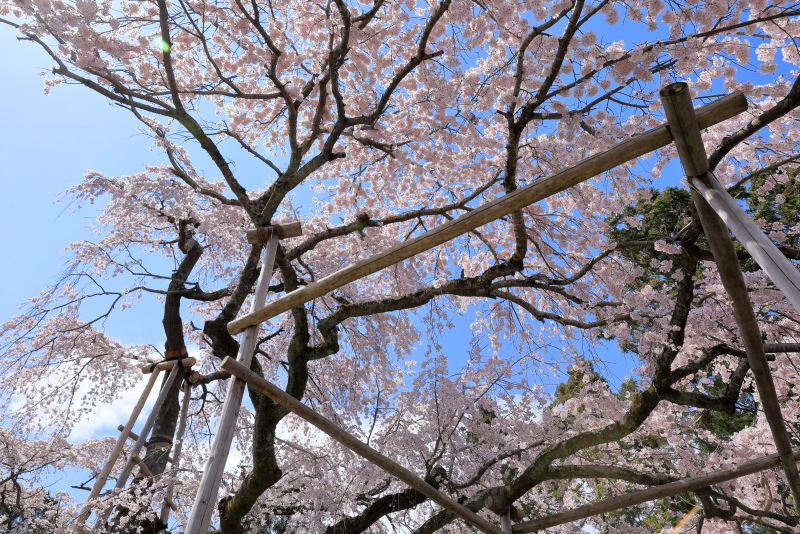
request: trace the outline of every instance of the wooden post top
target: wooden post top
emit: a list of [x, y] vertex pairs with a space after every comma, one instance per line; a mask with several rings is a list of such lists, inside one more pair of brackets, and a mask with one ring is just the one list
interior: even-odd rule
[[302, 227], [300, 222], [295, 221], [290, 223], [282, 224], [275, 224], [271, 226], [260, 227], [246, 231], [248, 243], [253, 244], [261, 243], [265, 244], [271, 236], [273, 232], [280, 239], [296, 237], [303, 235]]
[[177, 362], [183, 367], [191, 367], [196, 363], [196, 359], [192, 357], [185, 357], [183, 358], [166, 360], [141, 367], [141, 372], [144, 374], [151, 374], [155, 369], [166, 370], [172, 369]]

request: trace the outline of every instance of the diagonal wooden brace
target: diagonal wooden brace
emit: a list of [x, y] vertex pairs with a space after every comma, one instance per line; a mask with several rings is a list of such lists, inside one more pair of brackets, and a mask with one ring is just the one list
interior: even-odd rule
[[[160, 408], [163, 404], [174, 381], [184, 372], [182, 367], [173, 366], [162, 387], [150, 413], [132, 449], [133, 453], [123, 467], [118, 477], [115, 489], [122, 489], [126, 484], [135, 463], [135, 457], [144, 445], [144, 441], [148, 435], [154, 423]], [[108, 507], [98, 515], [92, 532], [98, 532], [105, 528], [105, 523], [112, 511], [114, 507]], [[130, 431], [130, 429], [121, 433], [120, 439], [125, 440]]]
[[[97, 497], [102, 490], [113, 468], [123, 449], [124, 444], [145, 404], [148, 397], [159, 375], [161, 368], [157, 366], [153, 371], [125, 426], [123, 427], [110, 456], [106, 463], [98, 474], [94, 484], [86, 500], [88, 502]], [[80, 531], [91, 513], [88, 505], [84, 505], [76, 521], [77, 529]]]
[[[783, 468], [794, 498], [796, 507], [800, 508], [800, 475], [792, 453], [792, 449], [766, 356], [760, 332], [728, 228], [721, 218], [697, 191], [693, 191], [692, 196], [713, 255], [716, 261], [721, 280], [731, 300], [735, 318], [755, 381], [765, 416], [770, 427]], [[671, 133], [677, 147], [681, 162], [691, 185], [707, 183], [715, 179], [709, 175], [709, 166], [687, 84], [681, 82], [669, 85], [660, 92]]]
[[222, 367], [236, 376], [246, 381], [250, 387], [263, 394], [288, 410], [299, 416], [343, 445], [402, 481], [451, 512], [467, 521], [481, 531], [488, 534], [505, 534], [498, 527], [435, 488], [410, 471], [359, 440], [320, 414], [309, 408], [304, 404], [231, 358], [227, 357], [223, 360]]
[[[745, 462], [735, 469], [720, 470], [652, 487], [600, 501], [549, 516], [517, 524], [512, 529], [513, 534], [523, 534], [535, 532], [554, 526], [572, 522], [651, 501], [685, 493], [693, 492], [728, 481], [780, 466], [781, 460], [777, 454]], [[794, 449], [792, 452], [795, 463], [800, 457], [800, 449]]]
[[[229, 383], [218, 428], [192, 508], [190, 517], [185, 529], [185, 534], [206, 534], [215, 508], [220, 483], [230, 449], [243, 396], [245, 384], [243, 380], [234, 377]], [[253, 239], [260, 243], [266, 238], [264, 257], [261, 272], [256, 285], [256, 289], [251, 306], [251, 312], [264, 306], [274, 265], [280, 235], [291, 238], [302, 233], [298, 222], [276, 227], [269, 227], [265, 230], [261, 228], [257, 229]], [[248, 369], [253, 358], [258, 334], [258, 324], [244, 330], [236, 361]]]
[[756, 224], [729, 193], [722, 186], [711, 172], [702, 177], [692, 178], [689, 183], [706, 201], [720, 217], [736, 237], [739, 242], [749, 253], [798, 312], [800, 312], [800, 273], [794, 265], [786, 258], [770, 239]]
[[[178, 426], [176, 433], [176, 440], [173, 451], [174, 461], [171, 457], [168, 461], [172, 462], [172, 471], [176, 476], [180, 465], [182, 449], [191, 394], [191, 387], [185, 387], [184, 392]], [[168, 484], [164, 498], [165, 504], [162, 508], [160, 515], [161, 522], [166, 525], [168, 522], [170, 510], [177, 511], [177, 507], [172, 499], [173, 497], [175, 480], [173, 479]]]

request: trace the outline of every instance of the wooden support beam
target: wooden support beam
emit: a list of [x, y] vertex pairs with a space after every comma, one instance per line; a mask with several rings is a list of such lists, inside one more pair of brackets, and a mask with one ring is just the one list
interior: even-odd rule
[[[239, 379], [232, 379], [229, 383], [218, 427], [195, 498], [187, 524], [184, 530], [185, 534], [207, 534], [213, 512], [216, 507], [217, 494], [231, 445], [246, 383]], [[251, 306], [251, 311], [259, 309], [265, 302], [273, 269], [279, 238], [273, 232], [266, 245], [260, 274]], [[249, 369], [253, 357], [258, 334], [258, 324], [247, 329], [241, 337], [237, 361]]]
[[276, 224], [266, 227], [260, 227], [246, 231], [246, 236], [248, 243], [253, 244], [259, 243], [263, 244], [267, 244], [273, 232], [277, 235], [278, 239], [283, 239], [301, 236], [303, 234], [302, 227], [300, 222], [293, 222], [286, 224]]
[[[173, 458], [168, 459], [172, 464], [172, 473], [176, 477], [180, 466], [183, 440], [185, 434], [191, 390], [187, 383], [185, 385], [178, 425], [176, 432], [176, 440], [173, 449]], [[161, 524], [167, 525], [169, 517], [170, 509], [177, 512], [177, 507], [173, 501], [175, 478], [173, 477], [168, 484], [165, 494], [165, 500], [166, 506], [163, 506], [160, 515]]]
[[[439, 245], [488, 223], [569, 188], [611, 169], [669, 144], [673, 140], [665, 124], [626, 140], [605, 151], [582, 160], [574, 166], [552, 175], [540, 179], [526, 186], [504, 195], [418, 236], [354, 264], [274, 300], [268, 305], [236, 319], [228, 324], [228, 332], [235, 335], [249, 326], [258, 324], [292, 308], [326, 294], [335, 289]], [[744, 95], [738, 91], [697, 109], [697, 119], [702, 129], [728, 119], [746, 110], [747, 104]]]
[[248, 383], [249, 387], [265, 395], [288, 410], [296, 414], [346, 447], [410, 486], [430, 499], [487, 534], [503, 534], [503, 531], [496, 526], [430, 485], [413, 473], [351, 435], [323, 416], [308, 407], [233, 359], [227, 357], [223, 360], [222, 367]]
[[764, 349], [767, 354], [785, 353], [789, 353], [800, 352], [800, 343], [776, 343], [772, 344], [765, 344]]
[[164, 500], [166, 506], [173, 511], [177, 512], [178, 511], [178, 507], [177, 505], [171, 497], [165, 497]]
[[[128, 433], [127, 438], [132, 441], [137, 442], [140, 436], [132, 431]], [[117, 429], [121, 432], [125, 430], [124, 429], [123, 425], [118, 425]], [[173, 462], [173, 460], [171, 456], [167, 458], [169, 462]]]
[[[160, 390], [159, 394], [136, 442], [133, 447], [133, 457], [140, 451], [154, 423], [161, 405], [163, 404], [172, 385], [179, 375], [183, 374], [183, 368], [173, 366]], [[134, 458], [130, 456], [119, 475], [114, 489], [122, 489], [126, 484], [135, 463]], [[97, 532], [101, 531], [113, 508], [108, 506], [103, 513], [99, 514], [94, 525], [93, 531]], [[124, 440], [126, 435], [131, 430], [121, 433], [120, 439]]]
[[[717, 265], [721, 280], [731, 301], [735, 318], [755, 381], [763, 410], [772, 433], [779, 456], [782, 460], [787, 482], [792, 492], [796, 507], [800, 508], [800, 474], [793, 458], [791, 445], [772, 378], [756, 318], [727, 226], [702, 196], [693, 190], [692, 197], [701, 220], [704, 231]], [[669, 85], [660, 92], [671, 134], [675, 140], [684, 169], [691, 182], [705, 180], [710, 169], [687, 85], [681, 82]]]
[[131, 458], [138, 467], [139, 467], [141, 474], [149, 478], [153, 478], [153, 474], [138, 454], [132, 452]]
[[[151, 375], [139, 399], [133, 409], [129, 418], [116, 442], [111, 454], [108, 460], [99, 473], [91, 490], [86, 500], [88, 502], [95, 498], [99, 495], [107, 480], [109, 475], [121, 453], [127, 437], [129, 434], [146, 402], [148, 396], [153, 387], [161, 369], [156, 369]], [[87, 505], [84, 505], [76, 521], [79, 530], [82, 530], [84, 524], [89, 517], [91, 512]]]
[[[134, 454], [131, 457], [139, 468], [142, 475], [143, 475], [149, 478], [153, 478], [153, 474], [141, 458], [138, 455]], [[171, 495], [164, 496], [164, 508], [174, 510], [172, 511], [177, 511], [178, 509], [177, 505], [171, 497]], [[161, 521], [166, 524], [166, 521]]]
[[[714, 485], [772, 468], [778, 467], [782, 464], [779, 455], [775, 454], [763, 458], [749, 461], [734, 469], [720, 470], [706, 474], [687, 478], [673, 482], [622, 495], [542, 518], [517, 524], [512, 529], [513, 534], [522, 534], [531, 533], [551, 527], [584, 519], [589, 517], [640, 504], [650, 501], [699, 490]], [[793, 462], [800, 458], [800, 448], [792, 450]]]
[[721, 185], [718, 180], [709, 173], [704, 176], [693, 177], [689, 180], [691, 185], [706, 201], [723, 221], [753, 258], [761, 267], [796, 310], [800, 313], [800, 273], [794, 265], [788, 260], [742, 208]]
[[192, 366], [196, 363], [196, 359], [192, 357], [172, 360], [165, 360], [161, 362], [140, 367], [143, 374], [151, 374], [155, 369], [162, 370], [168, 370], [173, 368], [178, 361], [182, 367], [187, 368]]

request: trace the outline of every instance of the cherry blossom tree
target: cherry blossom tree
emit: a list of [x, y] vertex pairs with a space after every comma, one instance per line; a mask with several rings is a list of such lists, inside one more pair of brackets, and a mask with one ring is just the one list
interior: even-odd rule
[[[114, 438], [68, 442], [74, 424], [139, 380], [141, 364], [186, 347], [203, 377], [194, 388], [181, 471], [168, 465], [169, 439], [150, 443], [144, 461], [155, 478], [98, 503], [122, 505], [114, 528], [160, 529], [153, 521], [167, 482], [176, 481], [178, 509], [169, 529], [180, 532], [190, 510], [229, 376], [218, 364], [239, 349], [225, 325], [244, 311], [259, 273], [262, 246], [246, 244], [246, 229], [302, 219], [305, 234], [280, 242], [271, 294], [285, 294], [663, 122], [657, 90], [676, 80], [688, 81], [698, 104], [738, 89], [749, 98], [750, 111], [703, 133], [716, 176], [745, 199], [771, 238], [795, 261], [800, 225], [781, 205], [798, 200], [789, 169], [799, 156], [800, 3], [753, 0], [713, 1], [352, 0], [260, 2], [200, 0], [0, 0], [0, 22], [29, 46], [39, 46], [53, 59], [45, 90], [77, 83], [138, 118], [164, 162], [123, 177], [90, 171], [67, 192], [75, 205], [102, 204], [92, 241], [75, 241], [62, 279], [29, 301], [27, 312], [2, 325], [2, 397], [0, 515], [10, 531], [73, 529], [80, 504], [49, 493], [42, 475], [52, 469], [99, 471]], [[496, 520], [488, 496], [500, 495], [528, 519], [775, 452], [730, 309], [696, 214], [677, 185], [674, 149], [667, 147], [265, 322], [252, 369], [472, 509]], [[241, 457], [225, 474], [215, 523], [222, 532], [469, 532], [471, 527], [252, 391], [237, 427], [235, 447]], [[768, 528], [787, 533], [798, 527], [798, 513], [779, 471], [768, 471], [692, 494], [551, 529], [575, 533], [584, 523], [605, 531], [655, 532], [675, 524], [697, 502], [703, 506], [689, 526], [713, 533]], [[796, 383], [799, 316], [743, 251], [741, 258], [789, 429], [795, 434], [800, 413]], [[152, 296], [163, 304], [163, 329], [148, 346], [128, 346], [103, 331], [105, 318]], [[621, 386], [598, 352], [612, 339], [634, 369]], [[179, 381], [156, 419], [154, 434], [175, 436]]]

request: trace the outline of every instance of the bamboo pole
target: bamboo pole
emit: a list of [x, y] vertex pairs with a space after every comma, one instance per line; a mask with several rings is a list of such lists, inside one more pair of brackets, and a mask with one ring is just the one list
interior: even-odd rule
[[772, 280], [798, 312], [800, 312], [800, 273], [794, 265], [788, 260], [742, 208], [711, 174], [707, 174], [705, 179], [699, 177], [690, 179], [690, 184], [707, 202], [730, 229], [739, 241]]
[[[153, 425], [158, 414], [159, 409], [164, 402], [174, 381], [183, 371], [183, 367], [173, 366], [162, 387], [150, 413], [132, 450], [133, 451], [118, 477], [117, 481], [115, 485], [115, 489], [122, 489], [126, 483], [135, 463], [135, 457], [141, 449]], [[106, 508], [104, 512], [99, 515], [95, 523], [93, 531], [96, 532], [100, 531], [111, 513], [113, 506]], [[126, 433], [122, 432], [120, 438], [124, 440]]]
[[[191, 391], [191, 387], [188, 383], [184, 383], [184, 392], [176, 435], [176, 439], [171, 458], [172, 466], [173, 476], [177, 476], [181, 458], [183, 439], [185, 432]], [[170, 510], [178, 510], [172, 500], [175, 480], [173, 478], [169, 483], [165, 493], [165, 506], [163, 506], [160, 515], [161, 524], [168, 525]]]
[[[242, 331], [247, 327], [267, 320], [285, 311], [326, 294], [335, 289], [432, 248], [499, 218], [576, 185], [597, 175], [669, 144], [672, 140], [666, 125], [658, 127], [621, 142], [607, 150], [589, 157], [565, 170], [543, 178], [485, 204], [412, 239], [407, 240], [373, 256], [358, 262], [272, 301], [269, 305], [233, 320], [228, 325], [229, 332], [234, 335]], [[697, 110], [700, 127], [705, 128], [730, 118], [746, 110], [747, 105], [745, 97], [737, 91]]]
[[[113, 467], [118, 459], [127, 438], [146, 402], [148, 396], [153, 387], [161, 369], [157, 368], [151, 375], [139, 399], [133, 409], [129, 418], [116, 442], [109, 459], [101, 470], [86, 500], [88, 502], [97, 497], [104, 486]], [[77, 519], [78, 530], [80, 530], [91, 513], [87, 503], [83, 508]]]
[[[214, 511], [220, 483], [228, 456], [244, 391], [245, 381], [233, 378], [229, 383], [217, 432], [203, 474], [185, 530], [185, 534], [206, 534]], [[269, 239], [265, 248], [263, 263], [251, 307], [251, 311], [260, 308], [265, 302], [273, 269], [279, 237], [274, 232]], [[259, 327], [255, 325], [246, 330], [241, 338], [237, 361], [248, 368], [253, 358]]]
[[334, 423], [297, 400], [293, 397], [253, 372], [247, 367], [227, 356], [222, 363], [223, 368], [248, 383], [249, 387], [265, 395], [288, 410], [296, 414], [346, 447], [410, 486], [446, 509], [467, 521], [483, 532], [489, 534], [504, 534], [496, 526], [430, 485], [413, 473], [359, 440], [339, 427]]
[[[756, 384], [760, 400], [779, 455], [782, 460], [787, 481], [795, 500], [795, 506], [800, 507], [800, 475], [792, 455], [792, 450], [767, 360], [756, 317], [751, 304], [738, 260], [727, 227], [719, 216], [698, 192], [693, 191], [692, 195], [706, 236], [717, 265], [721, 280], [731, 301], [735, 318]], [[704, 180], [710, 169], [686, 83], [675, 83], [664, 88], [660, 93], [672, 135], [685, 171], [692, 184]]]
[[[555, 526], [576, 521], [597, 515], [659, 499], [690, 492], [780, 466], [781, 462], [779, 455], [776, 454], [749, 461], [734, 469], [720, 470], [705, 474], [680, 480], [673, 482], [622, 495], [542, 518], [517, 524], [512, 529], [513, 534], [524, 534], [534, 532]], [[800, 458], [800, 448], [792, 450], [794, 462]]]

